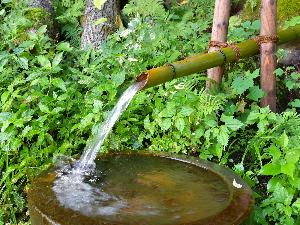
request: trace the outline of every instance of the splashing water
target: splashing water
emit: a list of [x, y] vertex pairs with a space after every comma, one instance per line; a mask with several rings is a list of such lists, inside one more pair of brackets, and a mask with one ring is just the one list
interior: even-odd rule
[[85, 170], [89, 168], [93, 167], [95, 158], [96, 158], [97, 154], [105, 139], [111, 130], [114, 125], [121, 115], [123, 111], [127, 108], [129, 104], [137, 92], [143, 88], [146, 83], [146, 79], [145, 81], [136, 82], [132, 85], [124, 92], [115, 106], [108, 117], [103, 123], [93, 141], [88, 144], [87, 145], [84, 150], [84, 152], [79, 161], [77, 165], [77, 169], [80, 170]]
[[[67, 208], [83, 213], [86, 215], [113, 215], [126, 206], [127, 203], [118, 198], [105, 192], [100, 188], [96, 188], [89, 184], [86, 180], [94, 172], [93, 169], [95, 166], [95, 160], [98, 152], [108, 134], [123, 112], [128, 106], [136, 93], [144, 87], [146, 81], [140, 81], [142, 82], [137, 82], [132, 85], [124, 92], [115, 106], [107, 118], [99, 129], [94, 139], [85, 147], [84, 152], [80, 159], [71, 166], [67, 164], [62, 164], [60, 169], [57, 172], [56, 179], [52, 188], [60, 204]], [[101, 205], [101, 207], [95, 208], [92, 211], [89, 205]], [[101, 177], [101, 173], [100, 175], [97, 177]]]

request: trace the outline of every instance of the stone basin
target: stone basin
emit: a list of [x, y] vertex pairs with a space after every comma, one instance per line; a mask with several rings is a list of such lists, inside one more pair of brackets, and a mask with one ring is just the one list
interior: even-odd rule
[[248, 220], [254, 202], [251, 190], [243, 180], [230, 170], [213, 163], [192, 157], [160, 153], [140, 152], [118, 152], [107, 154], [101, 154], [97, 159], [94, 173], [84, 173], [72, 172], [72, 165], [54, 166], [42, 173], [32, 181], [28, 194], [29, 211], [32, 225], [52, 224], [69, 225], [180, 225], [232, 225], [245, 224]]

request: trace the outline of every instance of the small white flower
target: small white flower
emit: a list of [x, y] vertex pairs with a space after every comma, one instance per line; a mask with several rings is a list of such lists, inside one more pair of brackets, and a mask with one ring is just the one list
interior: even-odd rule
[[129, 57], [128, 60], [131, 62], [137, 62], [138, 60], [134, 58]]
[[156, 36], [155, 33], [150, 33], [150, 39], [153, 40], [157, 37]]
[[185, 84], [184, 83], [180, 83], [176, 85], [174, 85], [175, 89], [180, 90], [180, 89], [184, 89], [185, 88]]
[[133, 45], [133, 49], [138, 50], [142, 49], [141, 48], [141, 45], [140, 45], [136, 43], [137, 44]]
[[235, 179], [233, 181], [233, 186], [239, 189], [240, 188], [242, 188], [242, 185], [237, 183]]
[[133, 31], [129, 29], [126, 29], [120, 32], [120, 37], [126, 37]]

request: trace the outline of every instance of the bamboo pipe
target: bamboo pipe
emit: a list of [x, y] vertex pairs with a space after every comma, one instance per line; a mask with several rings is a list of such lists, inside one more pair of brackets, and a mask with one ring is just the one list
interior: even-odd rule
[[[227, 47], [225, 48], [221, 48], [221, 51], [219, 51], [208, 53], [197, 54], [193, 56], [188, 57], [183, 60], [175, 62], [171, 64], [167, 64], [163, 66], [151, 69], [141, 73], [137, 78], [137, 81], [147, 80], [143, 89], [149, 88], [166, 82], [171, 80], [177, 78], [189, 75], [200, 72], [207, 69], [222, 65], [227, 62], [232, 62], [237, 61], [237, 57], [235, 52], [232, 47]], [[300, 25], [298, 25], [284, 30], [278, 31], [278, 45], [283, 44], [297, 40], [300, 40]], [[248, 57], [253, 56], [259, 53], [259, 47], [255, 41], [251, 39], [248, 40], [235, 45], [240, 49], [240, 58], [244, 58]]]

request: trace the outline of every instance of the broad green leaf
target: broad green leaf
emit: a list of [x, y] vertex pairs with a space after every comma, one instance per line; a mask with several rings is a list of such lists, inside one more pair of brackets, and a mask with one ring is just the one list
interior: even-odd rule
[[8, 120], [9, 119], [13, 116], [13, 114], [9, 112], [1, 112], [0, 115], [0, 123], [1, 123]]
[[45, 113], [49, 113], [50, 111], [48, 107], [48, 106], [45, 105], [41, 103], [38, 104], [40, 110]]
[[159, 114], [160, 117], [173, 117], [175, 115], [176, 111], [175, 105], [173, 104], [168, 104], [166, 108], [162, 110]]
[[257, 86], [253, 86], [255, 87], [251, 87], [249, 90], [248, 98], [252, 100], [257, 101], [264, 96], [264, 91], [263, 91]]
[[200, 127], [195, 131], [195, 138], [199, 138], [203, 136], [204, 134], [204, 128]]
[[300, 213], [300, 198], [296, 198], [298, 199], [292, 204], [292, 207], [296, 208], [297, 211], [298, 209]]
[[5, 9], [1, 9], [3, 10], [0, 10], [0, 16], [3, 16], [5, 13]]
[[97, 9], [101, 10], [103, 6], [106, 1], [107, 0], [94, 0], [94, 4]]
[[59, 52], [60, 51], [71, 52], [73, 48], [73, 46], [72, 48], [68, 42], [61, 42], [61, 44], [60, 42], [56, 48]]
[[95, 99], [93, 105], [93, 112], [95, 113], [100, 112], [101, 109], [102, 111], [103, 106], [103, 102], [99, 100]]
[[43, 68], [49, 68], [47, 69], [51, 68], [51, 64], [49, 60], [46, 56], [42, 55], [38, 55], [40, 56], [37, 56], [38, 61]]
[[222, 125], [221, 127], [220, 125], [219, 131], [219, 135], [218, 133], [217, 139], [218, 143], [222, 145], [222, 146], [226, 146], [228, 145], [229, 137], [228, 132], [229, 134], [229, 132], [226, 126]]
[[287, 80], [285, 84], [286, 84], [286, 87], [290, 90], [292, 90], [293, 89], [295, 85], [295, 81], [291, 80]]
[[222, 113], [221, 119], [229, 129], [235, 131], [239, 129], [243, 126], [243, 123], [242, 122], [238, 120], [233, 118], [233, 116], [227, 116], [223, 114]]
[[6, 102], [10, 95], [10, 92], [8, 91], [7, 91], [3, 92], [3, 94], [1, 96], [1, 102], [4, 103]]
[[144, 120], [144, 125], [145, 129], [149, 130], [151, 134], [152, 135], [153, 135], [155, 131], [155, 127], [150, 121], [149, 116], [148, 114]]
[[280, 77], [284, 74], [284, 70], [282, 68], [278, 68], [274, 71], [276, 76]]
[[286, 205], [289, 205], [292, 199], [292, 195], [290, 194], [286, 188], [279, 183], [277, 183], [277, 186], [276, 184], [275, 189], [273, 195], [275, 201], [279, 203], [282, 203]]
[[293, 72], [291, 75], [291, 76], [294, 80], [298, 80], [300, 77], [300, 73]]
[[121, 73], [115, 74], [112, 78], [113, 80], [116, 84], [121, 85], [125, 80], [125, 73], [123, 72], [119, 72]]
[[236, 77], [238, 78], [235, 78], [231, 85], [233, 89], [236, 93], [240, 95], [242, 94], [251, 87], [253, 87], [254, 84], [252, 79], [248, 78], [240, 77]]
[[181, 115], [185, 116], [189, 116], [193, 113], [194, 109], [188, 106], [184, 106], [184, 108], [183, 106], [180, 112]]
[[285, 158], [285, 160], [289, 163], [297, 163], [299, 161], [300, 155], [300, 145], [299, 147], [293, 148], [289, 148], [286, 153]]
[[183, 131], [185, 126], [185, 122], [183, 118], [179, 118], [175, 120], [175, 126], [181, 133]]
[[265, 175], [269, 175], [273, 176], [277, 175], [281, 173], [281, 166], [277, 160], [277, 163], [270, 163], [263, 166], [260, 172], [260, 174]]
[[98, 19], [97, 19], [94, 24], [94, 25], [98, 25], [103, 23], [107, 21], [108, 19], [103, 17]]
[[23, 69], [28, 69], [28, 59], [24, 57], [20, 57], [19, 59], [18, 57], [18, 61], [20, 65]]
[[289, 139], [285, 132], [283, 132], [281, 136], [280, 136], [278, 140], [278, 144], [283, 148], [286, 148], [288, 146], [289, 140]]
[[56, 54], [54, 58], [52, 63], [52, 67], [54, 67], [58, 65], [62, 60], [63, 56], [63, 52], [59, 52], [61, 53]]
[[205, 124], [210, 127], [214, 127], [218, 125], [217, 121], [212, 119], [208, 119], [210, 120], [205, 120]]
[[273, 158], [274, 161], [279, 159], [281, 156], [281, 152], [279, 148], [278, 148], [274, 145], [272, 145], [269, 149], [269, 153]]
[[263, 119], [261, 120], [260, 120], [258, 124], [257, 125], [257, 126], [259, 130], [259, 132], [264, 132], [267, 128], [267, 127], [269, 124], [268, 120]]
[[59, 88], [64, 91], [67, 91], [67, 89], [65, 85], [65, 82], [60, 78], [54, 78], [52, 81], [52, 83], [54, 86]]
[[289, 175], [287, 176], [293, 177], [296, 166], [296, 164], [292, 162], [288, 163], [286, 163], [282, 165], [281, 166], [281, 172], [284, 174]]
[[295, 100], [289, 103], [292, 107], [299, 108], [300, 108], [300, 99], [295, 99]]
[[47, 31], [47, 25], [44, 25], [40, 27], [37, 31], [38, 34], [45, 34]]
[[8, 60], [6, 57], [5, 59], [1, 59], [0, 62], [0, 72], [2, 72], [4, 68], [4, 65], [5, 67], [8, 62]]
[[171, 62], [175, 61], [178, 57], [178, 55], [179, 57], [182, 53], [178, 51], [174, 51], [168, 59], [170, 63]]
[[84, 117], [80, 120], [80, 126], [78, 126], [82, 129], [85, 128], [90, 125], [91, 125], [94, 118], [94, 114], [92, 113], [90, 113]]
[[215, 145], [214, 148], [215, 155], [217, 156], [219, 160], [221, 159], [223, 151], [223, 145], [220, 143], [219, 143]]
[[247, 119], [247, 123], [252, 124], [256, 122], [257, 120], [258, 118], [259, 120], [260, 113], [259, 112], [251, 111], [248, 116]]
[[267, 190], [270, 192], [274, 192], [277, 184], [280, 183], [281, 183], [282, 179], [278, 176], [275, 176], [271, 178], [268, 182], [267, 186]]
[[162, 123], [160, 124], [162, 125], [160, 125], [163, 130], [167, 130], [171, 127], [172, 123], [171, 119], [169, 118], [165, 118], [167, 119], [163, 119]]
[[252, 79], [254, 79], [260, 76], [260, 71], [261, 70], [257, 69], [251, 73], [250, 71], [246, 71], [245, 76], [245, 77], [249, 78], [248, 77]]

